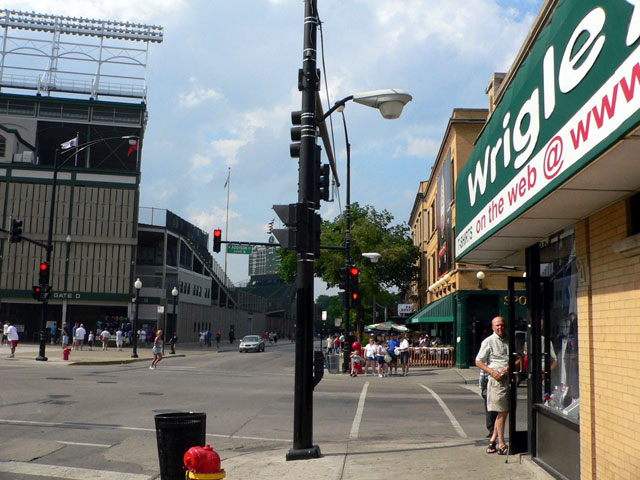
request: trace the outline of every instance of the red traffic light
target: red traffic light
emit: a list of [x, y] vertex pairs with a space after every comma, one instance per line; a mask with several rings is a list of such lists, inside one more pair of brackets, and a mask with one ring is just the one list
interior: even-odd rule
[[220, 238], [221, 237], [221, 233], [222, 233], [220, 229], [215, 229], [214, 232], [214, 237]]
[[351, 267], [350, 272], [352, 276], [357, 276], [359, 273], [359, 269], [356, 267]]
[[354, 300], [358, 300], [359, 298], [359, 293], [357, 292], [352, 292], [352, 299]]
[[46, 271], [48, 268], [48, 264], [46, 263], [41, 263], [40, 266], [40, 270], [42, 271]]

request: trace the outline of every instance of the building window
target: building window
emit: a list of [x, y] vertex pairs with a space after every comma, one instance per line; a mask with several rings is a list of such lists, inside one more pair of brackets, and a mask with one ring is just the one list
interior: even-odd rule
[[4, 136], [0, 135], [0, 157], [5, 157], [6, 151], [6, 139]]
[[636, 194], [630, 197], [629, 203], [630, 207], [629, 209], [630, 213], [629, 230], [629, 235], [634, 235], [640, 233], [640, 194]]

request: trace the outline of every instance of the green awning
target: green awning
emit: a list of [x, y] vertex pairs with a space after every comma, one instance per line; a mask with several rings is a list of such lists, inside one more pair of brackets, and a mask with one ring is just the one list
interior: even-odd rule
[[405, 325], [423, 323], [450, 323], [454, 322], [455, 304], [454, 295], [450, 295], [426, 306], [417, 312], [405, 322]]

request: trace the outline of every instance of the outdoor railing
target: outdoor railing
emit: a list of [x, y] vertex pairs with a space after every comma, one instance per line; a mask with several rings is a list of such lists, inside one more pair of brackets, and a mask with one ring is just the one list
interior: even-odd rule
[[414, 366], [441, 367], [453, 367], [455, 362], [453, 347], [410, 347], [410, 354], [409, 365]]

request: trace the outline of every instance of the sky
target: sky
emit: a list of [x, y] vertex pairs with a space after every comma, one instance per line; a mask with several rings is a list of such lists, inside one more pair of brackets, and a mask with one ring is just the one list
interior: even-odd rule
[[[170, 210], [210, 233], [218, 227], [229, 240], [267, 242], [267, 224], [276, 217], [271, 205], [297, 202], [298, 161], [289, 157], [290, 111], [300, 109], [301, 95], [297, 88], [297, 73], [302, 64], [304, 1], [300, 0], [34, 0], [5, 0], [3, 8], [54, 14], [159, 25], [164, 27], [164, 43], [150, 45], [147, 72], [149, 117], [142, 156], [141, 206]], [[319, 50], [318, 65], [323, 75], [321, 93], [325, 112], [336, 101], [353, 93], [388, 88], [404, 89], [414, 97], [398, 120], [384, 120], [376, 109], [349, 102], [345, 111], [351, 150], [351, 201], [390, 211], [397, 223], [407, 223], [420, 182], [427, 180], [453, 108], [488, 108], [485, 89], [493, 72], [508, 71], [544, 0], [317, 0], [324, 41], [324, 62]], [[341, 185], [340, 202], [325, 202], [319, 213], [329, 221], [344, 208], [346, 151], [341, 117], [334, 114], [335, 146]], [[228, 254], [227, 275], [236, 283], [248, 279], [248, 256]], [[229, 230], [225, 231], [227, 191], [224, 187], [230, 167]], [[325, 287], [318, 279], [315, 294], [323, 293]], [[213, 256], [224, 267], [224, 252]]]

